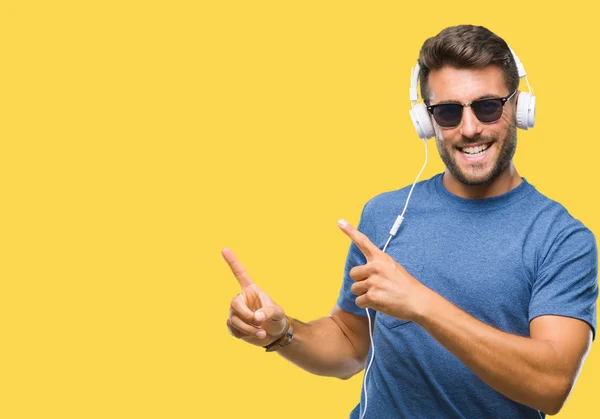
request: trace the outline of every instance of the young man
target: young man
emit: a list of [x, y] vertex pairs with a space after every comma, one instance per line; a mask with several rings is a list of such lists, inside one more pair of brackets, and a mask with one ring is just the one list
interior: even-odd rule
[[249, 343], [276, 351], [303, 369], [316, 374], [348, 378], [363, 370], [372, 350], [366, 308], [372, 309], [374, 360], [367, 378], [368, 407], [364, 411], [364, 393], [350, 418], [379, 418], [539, 418], [559, 411], [570, 393], [595, 334], [598, 256], [594, 235], [559, 204], [543, 196], [517, 172], [512, 160], [516, 147], [516, 111], [519, 98], [517, 67], [506, 42], [485, 28], [466, 25], [448, 28], [424, 43], [419, 57], [421, 92], [431, 116], [438, 149], [446, 168], [444, 173], [417, 184], [411, 198], [409, 215], [384, 252], [380, 250], [389, 237], [389, 229], [404, 206], [409, 188], [377, 195], [364, 206], [358, 230], [341, 219], [339, 228], [353, 240], [346, 263], [345, 276], [337, 304], [329, 316], [307, 324], [292, 319], [254, 284], [230, 249], [222, 252], [243, 289], [232, 301], [227, 325], [233, 335]]

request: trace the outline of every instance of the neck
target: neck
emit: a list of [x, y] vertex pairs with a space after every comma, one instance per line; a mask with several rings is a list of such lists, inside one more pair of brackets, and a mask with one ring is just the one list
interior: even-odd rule
[[458, 180], [448, 169], [444, 172], [443, 179], [443, 183], [447, 190], [453, 194], [463, 198], [472, 199], [481, 199], [494, 197], [508, 192], [521, 184], [522, 180], [512, 162], [511, 162], [507, 168], [497, 176], [484, 184], [474, 185], [465, 184]]

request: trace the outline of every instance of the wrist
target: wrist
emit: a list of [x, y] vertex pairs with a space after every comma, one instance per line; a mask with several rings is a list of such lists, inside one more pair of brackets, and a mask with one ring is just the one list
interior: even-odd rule
[[433, 308], [435, 305], [435, 300], [439, 295], [427, 287], [421, 284], [421, 287], [419, 291], [418, 296], [415, 300], [416, 304], [413, 321], [418, 324], [422, 325], [432, 314]]
[[286, 321], [286, 325], [284, 333], [278, 338], [271, 343], [262, 347], [266, 349], [266, 352], [271, 352], [276, 351], [286, 346], [290, 343], [293, 338], [294, 328], [294, 323], [291, 317], [285, 315]]

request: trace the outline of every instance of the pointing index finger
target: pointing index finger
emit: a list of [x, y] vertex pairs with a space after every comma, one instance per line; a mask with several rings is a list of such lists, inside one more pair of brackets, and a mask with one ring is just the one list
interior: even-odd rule
[[242, 288], [245, 288], [253, 284], [253, 282], [243, 266], [238, 260], [230, 249], [224, 248], [221, 253], [223, 257], [228, 264], [231, 270]]
[[338, 225], [343, 232], [352, 240], [361, 251], [369, 261], [373, 256], [379, 252], [379, 248], [372, 243], [368, 237], [354, 227], [344, 219], [338, 220]]

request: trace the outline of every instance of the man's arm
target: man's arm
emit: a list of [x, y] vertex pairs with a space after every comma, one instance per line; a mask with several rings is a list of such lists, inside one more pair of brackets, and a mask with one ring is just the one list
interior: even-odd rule
[[552, 316], [540, 316], [530, 322], [530, 338], [513, 335], [494, 328], [476, 319], [437, 294], [430, 290], [422, 311], [414, 321], [422, 327], [433, 337], [451, 352], [492, 388], [515, 401], [538, 409], [548, 414], [555, 414], [560, 410], [571, 391], [591, 344], [592, 333], [589, 325], [581, 320], [566, 317]]
[[[336, 306], [329, 316], [307, 324], [295, 320], [293, 338], [289, 344], [278, 350], [282, 356], [304, 369], [314, 374], [338, 377], [346, 380], [364, 368], [370, 344], [368, 318], [349, 313]], [[226, 325], [233, 336], [255, 346], [266, 346], [278, 340], [288, 329], [287, 320], [283, 308], [277, 304], [255, 284], [231, 250], [224, 248], [222, 254], [241, 287], [241, 292], [232, 299]]]
[[329, 317], [322, 318], [307, 324], [294, 320], [294, 335], [291, 343], [279, 350], [280, 355], [307, 371], [319, 375], [337, 377], [343, 379], [347, 379], [364, 369], [370, 344], [368, 318], [352, 314], [343, 310], [336, 305]]
[[371, 308], [394, 317], [410, 320], [418, 324], [459, 359], [485, 382], [499, 392], [516, 401], [551, 414], [558, 412], [570, 393], [591, 343], [592, 334], [590, 326], [586, 322], [573, 318], [546, 315], [538, 317], [531, 321], [529, 338], [503, 332], [476, 319], [415, 279], [399, 264], [373, 244], [368, 238], [345, 221], [340, 221], [339, 226], [352, 240], [366, 257], [367, 264], [351, 268], [350, 275], [355, 282], [350, 289], [356, 296], [356, 306], [363, 308]]

